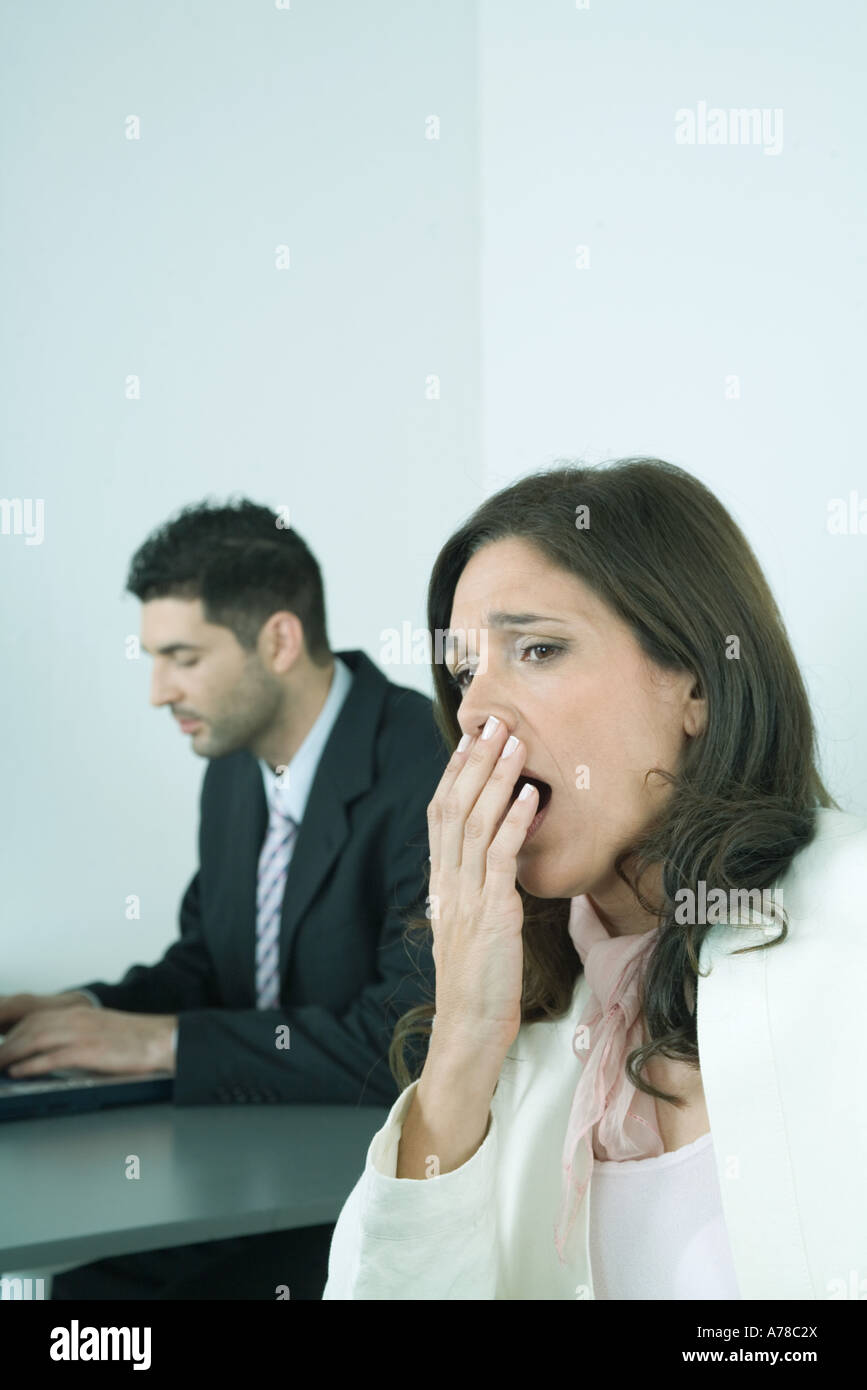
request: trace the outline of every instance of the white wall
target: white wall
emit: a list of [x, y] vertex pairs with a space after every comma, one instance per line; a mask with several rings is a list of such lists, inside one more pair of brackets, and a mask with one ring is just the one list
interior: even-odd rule
[[[4, 16], [0, 136], [5, 254], [1, 260], [3, 498], [45, 499], [43, 543], [0, 533], [3, 616], [3, 989], [51, 989], [92, 977], [117, 978], [132, 960], [155, 960], [175, 934], [178, 898], [195, 865], [196, 796], [204, 768], [167, 717], [147, 707], [148, 660], [126, 661], [123, 639], [138, 628], [138, 604], [122, 593], [128, 557], [152, 527], [188, 501], [237, 492], [284, 504], [324, 568], [331, 644], [379, 654], [383, 629], [422, 626], [429, 567], [444, 538], [487, 492], [555, 458], [658, 453], [705, 479], [745, 527], [778, 597], [813, 697], [828, 783], [848, 809], [867, 812], [867, 746], [862, 727], [867, 536], [828, 534], [828, 499], [867, 489], [859, 426], [864, 298], [864, 20], [854, 0], [824, 6], [659, 4], [508, 0], [296, 1], [288, 11], [227, 0], [130, 8], [94, 0], [75, 6], [19, 4]], [[699, 105], [783, 109], [782, 149], [676, 144], [675, 111]], [[392, 679], [429, 690], [426, 668], [384, 667]], [[124, 919], [127, 894], [142, 896], [141, 921]], [[125, 399], [127, 375], [141, 376], [141, 400]], [[441, 377], [441, 400], [425, 398], [429, 373]], [[125, 138], [127, 116], [140, 116], [141, 139]], [[274, 268], [279, 244], [290, 245], [290, 269]], [[429, 115], [441, 119], [440, 139], [424, 138]], [[589, 267], [576, 270], [576, 245], [589, 247]], [[728, 376], [739, 377], [740, 399], [726, 399]]]
[[[857, 492], [867, 533], [867, 476], [863, 432], [867, 109], [864, 100], [867, 17], [855, 0], [832, 0], [829, 5], [733, 0], [725, 4], [593, 0], [585, 11], [566, 0], [482, 0], [483, 151], [483, 418], [488, 486], [492, 490], [563, 455], [595, 461], [633, 453], [661, 455], [702, 478], [732, 512], [755, 549], [778, 601], [813, 702], [827, 784], [846, 810], [867, 814], [867, 739], [864, 722], [867, 675], [867, 534], [829, 534], [828, 501]], [[708, 107], [782, 110], [782, 146], [775, 155], [756, 145], [677, 144], [675, 112]], [[740, 398], [726, 398], [729, 376], [739, 378]], [[589, 247], [587, 268], [577, 269], [577, 246]]]
[[[3, 605], [2, 979], [0, 990], [52, 989], [90, 978], [114, 979], [134, 960], [153, 961], [176, 935], [179, 895], [194, 870], [198, 788], [205, 768], [166, 714], [148, 707], [149, 659], [126, 660], [124, 637], [138, 631], [139, 604], [123, 592], [128, 558], [151, 528], [188, 501], [239, 491], [268, 504], [284, 503], [324, 570], [331, 645], [379, 655], [382, 630], [424, 624], [426, 587], [433, 558], [446, 535], [483, 497], [479, 438], [477, 15], [461, 0], [360, 6], [348, 0], [280, 9], [227, 0], [124, 6], [93, 0], [76, 6], [18, 4], [4, 19], [0, 166], [3, 170], [2, 497], [45, 500], [44, 540], [29, 547], [23, 535], [0, 535]], [[384, 667], [392, 680], [429, 690], [425, 666]], [[126, 399], [124, 382], [132, 372], [141, 377], [141, 400]], [[433, 112], [443, 123], [439, 142], [425, 138], [425, 121]], [[124, 917], [128, 894], [141, 895], [141, 920]], [[441, 400], [426, 398], [426, 377], [441, 376]], [[275, 247], [289, 245], [289, 270], [275, 269]], [[125, 120], [139, 115], [141, 139], [126, 139]]]

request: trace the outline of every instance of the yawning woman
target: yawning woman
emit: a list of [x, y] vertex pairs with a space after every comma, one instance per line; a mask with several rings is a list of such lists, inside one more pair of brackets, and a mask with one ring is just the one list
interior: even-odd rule
[[[489, 498], [441, 549], [429, 588], [428, 627], [486, 635], [469, 646], [485, 658], [433, 664], [437, 719], [454, 752], [429, 809], [430, 872], [428, 917], [407, 927], [433, 934], [437, 997], [400, 1020], [390, 1058], [403, 1092], [370, 1146], [364, 1171], [343, 1207], [332, 1241], [326, 1299], [826, 1299], [851, 1270], [867, 1270], [867, 1219], [862, 1188], [867, 1156], [862, 993], [867, 956], [863, 895], [867, 874], [867, 821], [840, 811], [821, 781], [809, 701], [777, 607], [744, 534], [710, 490], [687, 472], [655, 459], [627, 459], [605, 468], [558, 467], [524, 479]], [[406, 1042], [418, 1033], [430, 1034], [422, 1071], [411, 1077], [402, 1061]], [[704, 912], [710, 900], [759, 903], [756, 912]]]

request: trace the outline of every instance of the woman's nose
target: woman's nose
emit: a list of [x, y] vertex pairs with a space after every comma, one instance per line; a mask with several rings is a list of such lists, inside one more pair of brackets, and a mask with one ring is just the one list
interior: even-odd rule
[[457, 711], [457, 719], [462, 732], [473, 737], [480, 736], [488, 719], [492, 715], [501, 720], [508, 719], [496, 694], [484, 677], [474, 675], [462, 699]]

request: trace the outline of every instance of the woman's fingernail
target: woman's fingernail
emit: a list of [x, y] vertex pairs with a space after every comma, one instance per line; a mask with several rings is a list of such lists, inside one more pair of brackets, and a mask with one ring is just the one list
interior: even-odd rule
[[463, 752], [469, 744], [471, 740], [470, 735], [464, 734], [461, 738], [457, 746], [457, 752]]
[[499, 720], [494, 716], [490, 716], [484, 728], [481, 736], [482, 740], [489, 740], [498, 726]]
[[505, 744], [500, 756], [502, 758], [508, 757], [517, 748], [519, 740], [514, 736], [510, 736]]

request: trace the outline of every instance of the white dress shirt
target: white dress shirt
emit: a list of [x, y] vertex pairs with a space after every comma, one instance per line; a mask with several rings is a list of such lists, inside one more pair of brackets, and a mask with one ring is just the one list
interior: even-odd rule
[[332, 679], [325, 702], [316, 720], [285, 770], [279, 775], [264, 760], [259, 759], [265, 787], [266, 799], [270, 807], [272, 797], [276, 798], [283, 812], [297, 824], [301, 824], [320, 759], [353, 681], [353, 673], [340, 657], [335, 655]]

